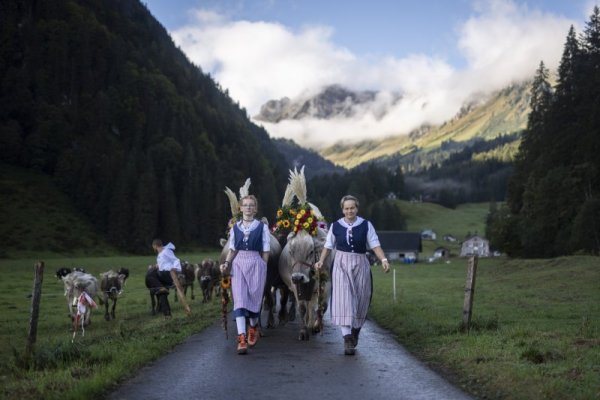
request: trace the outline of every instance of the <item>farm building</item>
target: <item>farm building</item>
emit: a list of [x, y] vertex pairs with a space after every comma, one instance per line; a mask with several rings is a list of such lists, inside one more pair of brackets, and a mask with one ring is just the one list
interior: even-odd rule
[[489, 257], [490, 255], [489, 244], [488, 240], [479, 236], [472, 236], [462, 243], [460, 257], [476, 255], [482, 257]]
[[444, 247], [440, 247], [436, 248], [433, 254], [433, 257], [436, 258], [448, 258], [450, 255], [450, 251], [448, 248]]
[[435, 240], [437, 236], [435, 231], [434, 233], [434, 231], [430, 229], [426, 229], [421, 232], [421, 238], [424, 240]]
[[389, 231], [378, 231], [377, 233], [383, 250], [390, 261], [399, 260], [408, 263], [416, 262], [419, 254], [422, 250], [421, 236], [419, 232]]

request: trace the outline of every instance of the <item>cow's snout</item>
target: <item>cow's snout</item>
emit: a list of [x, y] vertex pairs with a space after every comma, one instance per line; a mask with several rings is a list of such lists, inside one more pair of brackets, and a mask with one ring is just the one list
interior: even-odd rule
[[293, 273], [291, 278], [293, 283], [298, 284], [303, 283], [307, 283], [309, 282], [309, 278], [304, 274], [300, 273]]

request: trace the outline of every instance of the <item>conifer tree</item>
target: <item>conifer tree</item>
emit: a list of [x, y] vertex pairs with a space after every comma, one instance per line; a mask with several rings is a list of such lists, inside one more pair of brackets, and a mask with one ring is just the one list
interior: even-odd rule
[[509, 182], [507, 197], [508, 202], [511, 210], [514, 214], [518, 214], [523, 206], [523, 195], [527, 181], [531, 184], [535, 182], [530, 179], [530, 176], [535, 169], [540, 166], [540, 158], [543, 153], [541, 148], [544, 146], [545, 126], [545, 117], [551, 105], [553, 96], [551, 86], [548, 81], [549, 77], [549, 72], [542, 61], [541, 61], [535, 75], [531, 89], [531, 96], [530, 103], [531, 111], [528, 117], [528, 122], [527, 127], [523, 132], [518, 154], [515, 159], [514, 172]]

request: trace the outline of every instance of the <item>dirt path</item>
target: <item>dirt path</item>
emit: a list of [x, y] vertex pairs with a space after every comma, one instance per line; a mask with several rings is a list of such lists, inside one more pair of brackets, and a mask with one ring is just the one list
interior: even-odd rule
[[265, 331], [255, 348], [249, 350], [247, 355], [237, 355], [234, 334], [235, 326], [233, 322], [229, 323], [230, 335], [227, 341], [217, 321], [212, 327], [190, 338], [171, 353], [139, 371], [137, 375], [107, 397], [112, 400], [195, 399], [260, 400], [275, 399], [298, 400], [317, 399], [329, 400], [336, 399], [407, 399], [464, 400], [472, 398], [450, 384], [418, 361], [396, 342], [388, 332], [369, 321], [362, 329], [358, 348], [355, 356], [344, 356], [341, 335], [337, 327], [326, 325], [323, 335], [312, 336], [309, 342], [299, 342], [296, 337], [298, 328], [295, 323]]

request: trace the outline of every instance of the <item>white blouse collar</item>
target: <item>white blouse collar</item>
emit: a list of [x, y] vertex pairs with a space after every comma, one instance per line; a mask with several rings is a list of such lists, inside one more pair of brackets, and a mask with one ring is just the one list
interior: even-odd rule
[[357, 215], [356, 220], [353, 224], [349, 225], [348, 222], [347, 224], [343, 217], [338, 220], [338, 223], [342, 226], [347, 229], [349, 228], [351, 229], [359, 225], [363, 222], [365, 221], [362, 217], [358, 216]]
[[239, 220], [237, 223], [238, 227], [243, 231], [251, 231], [257, 228], [260, 222], [256, 219], [254, 219], [252, 223], [247, 227], [244, 226], [243, 221], [244, 220]]

